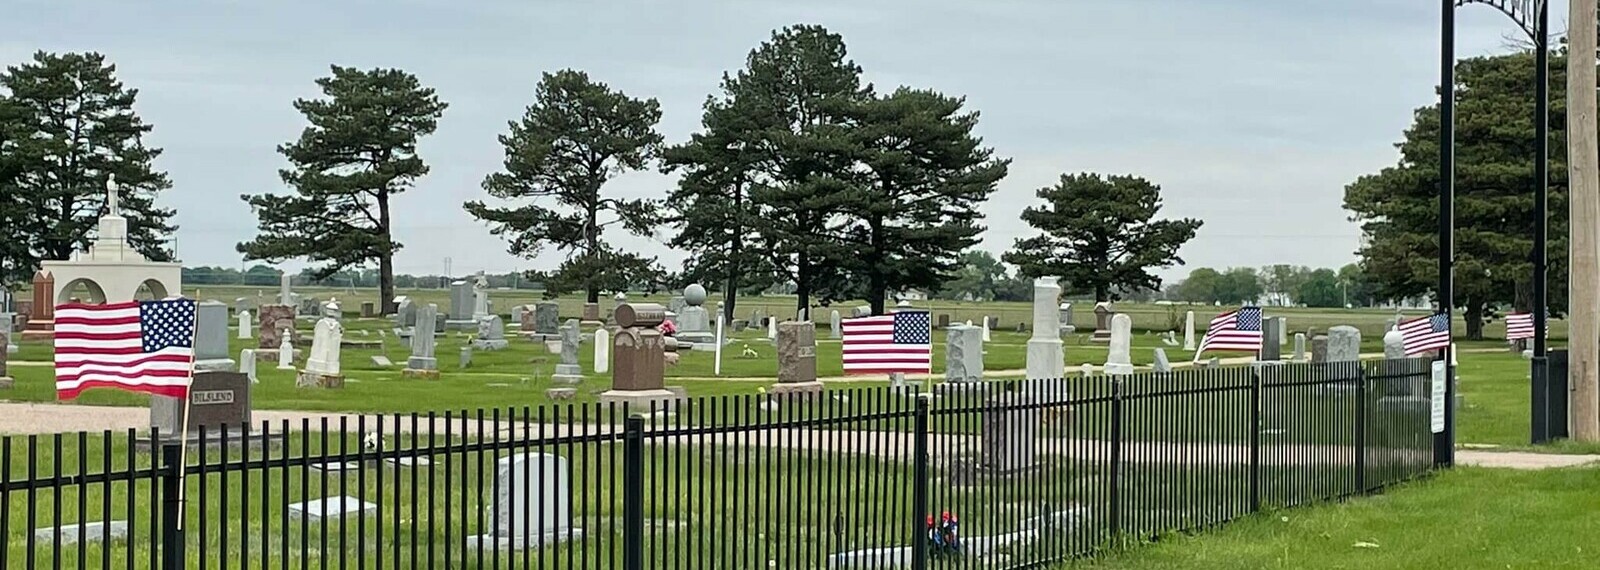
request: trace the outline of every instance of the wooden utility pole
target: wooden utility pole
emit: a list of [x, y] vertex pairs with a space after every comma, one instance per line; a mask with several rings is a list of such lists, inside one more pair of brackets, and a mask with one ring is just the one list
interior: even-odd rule
[[1571, 438], [1578, 441], [1600, 441], [1600, 155], [1597, 150], [1597, 105], [1596, 96], [1597, 0], [1570, 0], [1567, 103], [1570, 197], [1570, 241], [1569, 311], [1571, 316], [1569, 367]]

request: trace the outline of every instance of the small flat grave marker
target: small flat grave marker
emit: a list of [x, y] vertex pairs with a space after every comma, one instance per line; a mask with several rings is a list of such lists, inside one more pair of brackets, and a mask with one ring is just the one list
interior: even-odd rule
[[289, 512], [292, 517], [300, 518], [309, 523], [317, 522], [324, 518], [335, 520], [351, 515], [361, 516], [375, 513], [378, 505], [347, 496], [324, 498], [288, 505]]
[[99, 521], [82, 523], [67, 523], [59, 527], [47, 527], [35, 529], [34, 536], [37, 544], [51, 544], [59, 532], [60, 541], [62, 545], [72, 545], [78, 542], [81, 535], [86, 542], [93, 543], [101, 542], [108, 534], [113, 541], [127, 538], [128, 526], [126, 521], [110, 521], [108, 530], [106, 523]]
[[371, 362], [376, 366], [384, 368], [389, 368], [393, 366], [393, 363], [390, 359], [383, 355], [375, 355], [371, 357]]

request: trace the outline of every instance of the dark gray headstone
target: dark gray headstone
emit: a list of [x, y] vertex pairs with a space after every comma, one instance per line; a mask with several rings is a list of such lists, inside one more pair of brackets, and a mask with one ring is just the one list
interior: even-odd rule
[[[192, 436], [198, 436], [199, 428], [205, 427], [209, 432], [251, 424], [250, 381], [247, 374], [227, 371], [200, 371], [195, 373], [190, 389], [188, 423]], [[166, 436], [177, 436], [183, 429], [185, 403], [181, 398], [155, 396], [150, 399], [150, 413], [151, 427], [158, 429]]]

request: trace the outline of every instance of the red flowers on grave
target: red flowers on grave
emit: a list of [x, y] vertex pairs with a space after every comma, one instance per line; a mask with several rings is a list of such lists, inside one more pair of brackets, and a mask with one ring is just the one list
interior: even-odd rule
[[958, 522], [954, 514], [944, 510], [937, 521], [931, 513], [927, 518], [926, 525], [929, 543], [929, 553], [932, 558], [954, 558], [960, 556], [962, 549], [959, 539], [958, 530]]

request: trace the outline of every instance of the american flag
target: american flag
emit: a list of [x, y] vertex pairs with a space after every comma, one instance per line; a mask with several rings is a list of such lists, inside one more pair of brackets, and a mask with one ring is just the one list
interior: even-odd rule
[[1231, 312], [1221, 314], [1212, 319], [1195, 355], [1195, 360], [1198, 361], [1200, 354], [1207, 350], [1256, 352], [1260, 350], [1262, 341], [1262, 311], [1260, 307], [1247, 306]]
[[843, 371], [848, 374], [929, 373], [932, 365], [931, 324], [930, 314], [926, 311], [902, 311], [887, 315], [843, 319], [841, 323], [843, 344]]
[[1442, 313], [1438, 313], [1425, 317], [1421, 317], [1400, 323], [1397, 328], [1402, 334], [1404, 351], [1407, 356], [1419, 354], [1433, 350], [1443, 349], [1450, 345], [1450, 322], [1449, 315]]
[[1506, 336], [1507, 340], [1516, 340], [1533, 338], [1535, 335], [1533, 316], [1531, 313], [1513, 313], [1506, 316], [1505, 320], [1506, 328]]
[[99, 305], [69, 304], [57, 305], [55, 318], [55, 365], [58, 400], [71, 400], [89, 388], [107, 387], [180, 398], [186, 397], [192, 376], [196, 311], [196, 301], [178, 298], [152, 301], [134, 301]]

